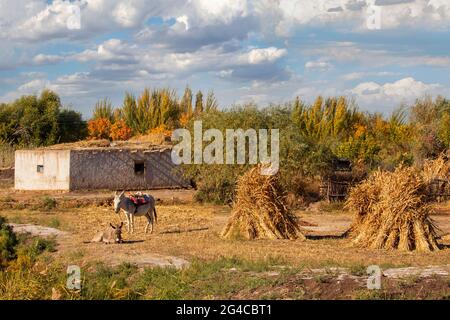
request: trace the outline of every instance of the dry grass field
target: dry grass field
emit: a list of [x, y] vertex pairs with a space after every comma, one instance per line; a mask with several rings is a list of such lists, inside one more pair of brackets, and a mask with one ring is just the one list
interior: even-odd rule
[[[125, 221], [125, 216], [115, 214], [109, 203], [109, 194], [65, 194], [5, 193], [0, 198], [1, 215], [7, 218], [9, 222], [17, 224], [30, 224], [54, 228], [66, 232], [56, 238], [57, 248], [45, 258], [52, 263], [89, 267], [99, 262], [112, 267], [128, 262], [142, 270], [158, 267], [188, 268], [188, 264], [207, 264], [220, 264], [220, 269], [235, 270], [234, 265], [251, 264], [250, 271], [262, 263], [264, 271], [257, 276], [251, 275], [251, 281], [256, 281], [254, 287], [246, 285], [240, 289], [219, 291], [211, 298], [431, 298], [441, 298], [450, 296], [450, 285], [448, 273], [450, 269], [450, 204], [440, 204], [433, 217], [440, 229], [442, 250], [427, 253], [380, 250], [353, 247], [348, 239], [340, 237], [352, 223], [352, 215], [342, 210], [331, 210], [324, 204], [325, 211], [318, 209], [311, 211], [295, 211], [296, 216], [300, 219], [303, 233], [307, 236], [307, 240], [225, 240], [220, 237], [220, 233], [227, 224], [231, 211], [230, 207], [198, 204], [191, 202], [189, 192], [176, 192], [164, 190], [156, 192], [159, 202], [157, 206], [158, 222], [154, 234], [144, 234], [145, 218], [136, 218], [136, 234], [123, 233], [125, 243], [109, 245], [89, 242], [96, 232], [104, 230], [110, 223]], [[370, 265], [378, 265], [384, 270], [401, 270], [403, 279], [401, 283], [390, 278], [385, 281], [385, 291], [376, 293], [364, 290], [365, 268]], [[428, 269], [446, 271], [440, 276], [420, 277], [416, 274]], [[209, 298], [202, 293], [198, 295], [164, 296], [158, 298]], [[283, 275], [278, 270], [292, 270]], [[348, 278], [339, 275], [343, 269]], [[227, 261], [223, 267], [220, 261]], [[297, 295], [300, 287], [302, 294]]]
[[[158, 222], [154, 234], [144, 234], [145, 220], [137, 218], [135, 223], [137, 228], [135, 234], [124, 233], [125, 245], [105, 245], [94, 243], [87, 244], [97, 231], [102, 231], [110, 222], [115, 223], [125, 220], [124, 216], [115, 214], [110, 207], [86, 207], [80, 208], [44, 210], [15, 209], [3, 210], [1, 214], [16, 223], [27, 223], [55, 227], [69, 233], [59, 240], [59, 249], [57, 255], [68, 260], [76, 253], [82, 254], [81, 262], [91, 260], [111, 262], [138, 262], [141, 256], [146, 254], [174, 256], [189, 260], [196, 258], [210, 260], [222, 257], [233, 257], [250, 260], [257, 260], [269, 258], [279, 259], [289, 264], [311, 267], [366, 265], [376, 264], [383, 266], [422, 266], [448, 264], [450, 260], [450, 249], [446, 249], [431, 253], [411, 253], [388, 250], [379, 250], [361, 249], [350, 246], [347, 239], [338, 238], [350, 225], [352, 216], [343, 212], [321, 213], [296, 212], [304, 224], [303, 228], [308, 237], [307, 241], [293, 240], [257, 240], [253, 241], [221, 239], [220, 233], [226, 224], [230, 214], [229, 207], [190, 204], [158, 206]], [[450, 233], [450, 212], [442, 212], [434, 218], [444, 234]], [[441, 244], [449, 246], [448, 237], [444, 237]], [[66, 261], [76, 263], [81, 261]]]

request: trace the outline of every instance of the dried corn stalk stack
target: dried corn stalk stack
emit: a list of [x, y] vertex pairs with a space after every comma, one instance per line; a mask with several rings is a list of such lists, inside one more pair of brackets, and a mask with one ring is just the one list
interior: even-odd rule
[[222, 236], [227, 239], [305, 239], [299, 228], [296, 217], [287, 208], [285, 201], [286, 195], [281, 186], [279, 179], [279, 174], [275, 175], [260, 175], [261, 166], [257, 166], [248, 171], [238, 180], [236, 197], [231, 218], [222, 233]]
[[354, 245], [376, 249], [397, 249], [405, 251], [432, 251], [438, 249], [436, 238], [436, 228], [430, 216], [432, 209], [426, 201], [426, 184], [421, 174], [413, 168], [407, 168], [401, 166], [393, 172], [379, 171], [375, 173], [365, 181], [351, 190], [346, 206], [356, 213], [356, 219], [349, 232], [350, 237]]
[[430, 183], [436, 179], [450, 179], [450, 162], [445, 155], [441, 154], [438, 158], [433, 160], [429, 159], [424, 162], [422, 171], [422, 175], [425, 183]]

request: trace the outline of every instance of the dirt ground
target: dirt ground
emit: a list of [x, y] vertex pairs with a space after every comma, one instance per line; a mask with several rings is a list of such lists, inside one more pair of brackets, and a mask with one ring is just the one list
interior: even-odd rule
[[[230, 215], [231, 208], [223, 206], [200, 205], [199, 204], [158, 205], [158, 223], [153, 234], [144, 234], [145, 218], [136, 218], [136, 234], [124, 233], [125, 245], [105, 245], [93, 243], [86, 244], [96, 233], [106, 228], [110, 222], [115, 223], [125, 220], [125, 216], [115, 214], [110, 206], [93, 206], [77, 208], [57, 208], [49, 210], [15, 209], [3, 209], [0, 213], [14, 223], [29, 223], [46, 226], [55, 226], [68, 234], [59, 239], [60, 247], [58, 254], [67, 259], [74, 255], [83, 256], [83, 261], [91, 259], [110, 262], [139, 260], [143, 254], [148, 253], [155, 255], [176, 257], [190, 261], [195, 258], [206, 259], [214, 259], [222, 256], [243, 258], [253, 260], [264, 259], [270, 257], [280, 259], [288, 263], [312, 267], [333, 265], [346, 266], [357, 264], [367, 265], [372, 264], [391, 266], [415, 266], [440, 265], [450, 263], [449, 237], [445, 236], [440, 240], [445, 249], [430, 253], [413, 253], [355, 248], [351, 246], [348, 240], [338, 238], [351, 224], [352, 216], [345, 212], [335, 212], [327, 213], [298, 211], [297, 215], [301, 219], [304, 231], [308, 237], [307, 241], [285, 240], [232, 241], [221, 239], [220, 234]], [[448, 235], [450, 231], [450, 211], [443, 205], [438, 214], [433, 217], [441, 230], [441, 235]]]
[[[55, 234], [58, 244], [58, 251], [53, 253], [55, 260], [68, 264], [84, 265], [91, 262], [101, 261], [111, 265], [129, 262], [142, 266], [170, 266], [181, 268], [196, 259], [213, 260], [223, 257], [232, 257], [253, 261], [271, 259], [284, 266], [299, 268], [325, 270], [338, 267], [353, 270], [375, 265], [394, 274], [404, 272], [403, 276], [423, 275], [413, 286], [419, 285], [423, 289], [437, 287], [440, 296], [450, 295], [448, 280], [450, 269], [450, 203], [437, 205], [436, 215], [432, 215], [440, 230], [442, 250], [430, 253], [406, 252], [354, 248], [347, 239], [339, 237], [348, 229], [352, 221], [352, 214], [342, 211], [325, 212], [317, 211], [296, 211], [307, 239], [306, 241], [286, 240], [231, 241], [221, 239], [220, 234], [230, 216], [231, 208], [224, 206], [203, 205], [192, 203], [192, 190], [161, 190], [152, 192], [158, 200], [158, 223], [153, 234], [144, 234], [145, 218], [137, 218], [135, 222], [136, 234], [123, 233], [125, 243], [109, 245], [89, 242], [96, 233], [108, 227], [109, 223], [118, 223], [125, 220], [124, 214], [115, 214], [110, 204], [111, 192], [50, 194], [3, 191], [0, 195], [0, 215], [7, 217], [10, 222], [16, 224], [15, 228], [29, 228], [23, 224], [51, 227], [63, 232], [38, 229], [43, 233]], [[320, 291], [323, 299], [329, 290], [339, 292], [356, 292], [363, 297], [369, 293], [363, 291], [365, 278], [344, 277], [340, 279], [336, 274], [331, 279], [311, 282], [309, 276], [302, 276], [301, 281], [293, 279], [292, 289], [285, 282], [281, 288], [272, 288], [278, 297], [283, 297], [283, 290], [293, 290], [296, 282], [300, 281], [309, 294]], [[53, 209], [35, 208], [23, 204], [32, 203], [45, 195], [52, 197], [57, 201]], [[439, 283], [427, 282], [426, 278], [437, 275], [445, 277]], [[399, 284], [392, 282], [392, 290], [414, 290]], [[250, 298], [243, 293], [238, 298]], [[103, 199], [99, 206], [98, 199]], [[349, 270], [343, 273], [349, 275]]]

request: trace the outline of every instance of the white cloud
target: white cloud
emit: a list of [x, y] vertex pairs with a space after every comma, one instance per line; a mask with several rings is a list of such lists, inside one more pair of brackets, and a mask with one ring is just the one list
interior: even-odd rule
[[243, 0], [223, 0], [219, 1], [201, 0], [190, 0], [190, 4], [196, 13], [196, 14], [204, 23], [208, 24], [220, 21], [221, 22], [229, 23], [237, 17], [246, 17], [249, 13], [249, 1]]
[[[279, 59], [286, 55], [287, 51], [276, 47], [237, 49], [233, 51], [228, 51], [221, 48], [205, 47], [193, 52], [174, 52], [156, 47], [151, 44], [139, 44], [117, 39], [110, 39], [96, 46], [75, 54], [50, 55], [38, 54], [32, 60], [35, 65], [54, 63], [61, 61], [67, 62], [76, 61], [91, 64], [91, 70], [87, 72], [77, 72], [46, 82], [39, 80], [41, 84], [45, 83], [47, 87], [58, 92], [64, 97], [79, 98], [86, 96], [97, 98], [116, 92], [122, 92], [134, 87], [141, 87], [155, 81], [171, 80], [170, 86], [179, 80], [186, 84], [185, 79], [194, 74], [203, 73], [213, 78], [230, 80], [231, 83], [258, 80], [261, 86], [265, 82], [275, 83], [288, 80], [292, 74], [276, 63]], [[24, 91], [27, 86], [19, 88], [6, 97], [9, 98]], [[163, 85], [160, 81], [157, 86]]]
[[118, 39], [110, 39], [98, 45], [97, 48], [84, 50], [83, 52], [71, 55], [66, 57], [67, 61], [73, 60], [85, 63], [89, 62], [95, 64], [97, 69], [122, 69], [127, 66], [137, 66], [132, 68], [136, 70], [138, 63], [138, 59], [142, 59], [141, 56], [145, 53], [145, 48], [138, 48], [138, 46], [133, 44], [129, 44]]
[[279, 49], [275, 47], [268, 47], [270, 48], [253, 49], [247, 54], [248, 56], [248, 62], [251, 64], [259, 64], [269, 62], [273, 62], [286, 55], [288, 50], [284, 49]]
[[126, 75], [134, 77], [137, 72], [146, 72], [151, 74], [181, 75], [199, 72], [215, 72], [220, 77], [245, 77], [246, 71], [254, 74], [263, 69], [265, 73], [260, 73], [264, 81], [264, 76], [272, 79], [276, 78], [275, 73], [284, 71], [279, 68], [271, 68], [278, 60], [287, 54], [287, 50], [274, 47], [243, 49], [237, 48], [231, 51], [213, 47], [205, 47], [193, 52], [173, 52], [169, 50], [156, 47], [151, 44], [135, 44], [116, 39], [111, 39], [99, 44], [96, 48], [88, 49], [80, 53], [66, 57], [66, 60], [71, 60], [94, 63], [96, 72], [103, 72], [115, 70], [120, 71], [122, 77]]
[[340, 78], [344, 80], [349, 81], [360, 79], [366, 77], [381, 77], [394, 76], [398, 75], [398, 73], [385, 71], [380, 71], [382, 72], [354, 72], [342, 75]]
[[[45, 85], [60, 91], [63, 96], [96, 98], [151, 83], [158, 85], [177, 83], [184, 85], [190, 80], [207, 82], [212, 79], [219, 81], [219, 90], [226, 86], [252, 88], [244, 95], [267, 99], [267, 88], [271, 85], [289, 84], [291, 91], [283, 90], [288, 97], [295, 91], [303, 95], [352, 93], [374, 106], [388, 104], [427, 92], [442, 92], [443, 88], [409, 78], [378, 85], [376, 77], [399, 76], [398, 73], [373, 71], [393, 66], [403, 68], [419, 66], [432, 67], [426, 70], [440, 72], [440, 68], [450, 68], [450, 55], [433, 53], [433, 48], [419, 47], [406, 40], [402, 46], [382, 42], [387, 30], [397, 28], [400, 34], [412, 34], [411, 29], [448, 30], [450, 26], [450, 2], [446, 0], [375, 0], [382, 8], [382, 29], [373, 40], [361, 41], [365, 46], [349, 42], [321, 42], [321, 38], [309, 33], [299, 51], [295, 50], [296, 31], [308, 31], [310, 27], [332, 29], [345, 35], [351, 32], [366, 33], [367, 0], [189, 0], [126, 0], [56, 0], [52, 2], [45, 0], [0, 0], [0, 70], [10, 70], [19, 73], [18, 67], [30, 67], [59, 63], [63, 73], [66, 62], [76, 61], [83, 64], [85, 72], [78, 72], [47, 81], [47, 75], [36, 75], [32, 78], [15, 77], [2, 90], [18, 87], [13, 94], [36, 90]], [[304, 61], [305, 71], [326, 71], [332, 69], [329, 77], [337, 77], [326, 85], [307, 78], [302, 89], [291, 80], [297, 76], [298, 61]], [[69, 29], [68, 22], [73, 15], [72, 6], [80, 7], [80, 30]], [[342, 65], [355, 72], [339, 76], [335, 73]], [[117, 31], [125, 38], [101, 41]], [[361, 84], [350, 90], [346, 81], [359, 80]], [[306, 73], [306, 76], [323, 78], [329, 74]], [[161, 23], [146, 23], [153, 17], [161, 18]], [[426, 68], [414, 70], [417, 77]], [[54, 47], [63, 48], [54, 54]], [[281, 88], [273, 95], [281, 95]], [[258, 48], [248, 45], [258, 43]], [[302, 53], [301, 60], [294, 59]]]
[[332, 66], [329, 62], [325, 61], [309, 61], [305, 63], [305, 69], [310, 70], [326, 71], [330, 69]]
[[52, 64], [54, 64], [63, 61], [64, 58], [61, 56], [56, 55], [52, 55], [38, 54], [33, 59], [33, 63], [37, 65]]
[[434, 83], [428, 84], [417, 80], [411, 77], [407, 77], [391, 83], [380, 84], [373, 82], [365, 82], [361, 83], [354, 88], [348, 91], [348, 93], [356, 97], [359, 103], [366, 107], [376, 107], [378, 111], [383, 111], [390, 110], [401, 103], [411, 103], [416, 99], [429, 94], [434, 95], [445, 92], [447, 90], [439, 84]]
[[130, 2], [120, 2], [122, 3], [118, 3], [113, 12], [113, 16], [116, 22], [118, 22], [121, 26], [126, 27], [131, 27], [136, 26], [137, 23], [139, 23], [138, 18], [140, 17], [140, 13], [139, 13], [137, 8]]
[[[112, 0], [55, 0], [49, 4], [44, 0], [2, 0], [0, 4], [0, 24], [2, 28], [0, 37], [5, 38], [27, 40], [46, 40], [58, 38], [73, 39], [91, 37], [99, 32], [108, 32], [122, 28], [138, 28], [143, 26], [149, 17], [157, 15], [167, 18], [175, 18], [186, 30], [198, 27], [222, 25], [236, 29], [234, 25], [238, 21], [254, 21], [243, 28], [248, 32], [271, 32], [275, 29], [279, 35], [289, 35], [293, 29], [307, 25], [324, 25], [333, 24], [338, 27], [343, 26], [368, 32], [366, 25], [367, 15], [367, 2], [363, 0], [281, 0], [277, 1], [265, 0], [223, 0], [219, 1], [201, 0], [192, 0], [187, 2], [182, 0], [130, 0], [126, 1]], [[381, 21], [383, 29], [406, 27], [415, 28], [448, 28], [450, 24], [450, 3], [446, 0], [417, 0], [415, 1], [377, 1], [381, 8]], [[81, 18], [81, 30], [72, 30], [66, 25], [74, 14], [74, 7], [80, 8]]]
[[[279, 0], [279, 6], [275, 5], [281, 12], [282, 17], [279, 21], [277, 27], [278, 34], [283, 35], [289, 35], [292, 29], [299, 26], [310, 25], [325, 25], [334, 24], [338, 26], [347, 26], [351, 29], [368, 32], [372, 31], [367, 28], [369, 1], [361, 0]], [[448, 28], [450, 25], [450, 3], [446, 0], [377, 0], [375, 3], [377, 7], [381, 9], [380, 14], [381, 29], [390, 29], [402, 27], [417, 28], [428, 28], [433, 29]]]
[[29, 40], [48, 39], [52, 37], [63, 37], [69, 34], [72, 30], [70, 25], [71, 21], [74, 17], [78, 19], [79, 15], [79, 9], [82, 5], [82, 1], [76, 1], [72, 2], [59, 0], [56, 0], [51, 4], [44, 7], [36, 5], [32, 7], [34, 9], [27, 12], [30, 16], [24, 16], [15, 23], [9, 28], [4, 29], [3, 37], [8, 38]]
[[[90, 38], [101, 32], [109, 32], [123, 28], [134, 28], [142, 26], [149, 16], [160, 14], [171, 14], [169, 9], [175, 3], [182, 6], [182, 1], [176, 0], [152, 0], [151, 2], [143, 0], [130, 0], [126, 1], [114, 0], [55, 0], [48, 4], [46, 0], [19, 1], [17, 5], [15, 0], [2, 0], [0, 7], [0, 24], [3, 28], [0, 32], [0, 38], [7, 38], [22, 41], [29, 41], [50, 40], [60, 38], [71, 39]], [[70, 24], [79, 19], [79, 28], [73, 28]]]
[[185, 28], [185, 31], [188, 31], [189, 29], [189, 17], [185, 15], [184, 15], [177, 17], [176, 20], [179, 24], [180, 23], [184, 24]]
[[10, 102], [18, 98], [23, 95], [40, 94], [41, 91], [47, 87], [50, 83], [49, 81], [44, 78], [39, 78], [32, 80], [22, 84], [15, 90], [4, 95], [0, 97], [0, 102]]
[[349, 42], [332, 42], [320, 47], [310, 47], [302, 50], [303, 54], [307, 56], [314, 57], [320, 56], [322, 60], [355, 64], [355, 62], [369, 67], [381, 67], [389, 65], [396, 65], [404, 67], [418, 66], [445, 67], [450, 67], [450, 56], [434, 56], [410, 51], [412, 50], [394, 52], [383, 49], [373, 48], [364, 48], [355, 43]]

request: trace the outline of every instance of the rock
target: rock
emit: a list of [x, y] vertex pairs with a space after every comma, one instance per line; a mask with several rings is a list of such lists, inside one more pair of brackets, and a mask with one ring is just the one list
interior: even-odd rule
[[20, 224], [10, 223], [8, 224], [12, 227], [14, 232], [21, 233], [29, 233], [34, 236], [44, 236], [42, 237], [51, 236], [63, 236], [67, 234], [66, 232], [53, 228], [36, 225], [28, 224]]

